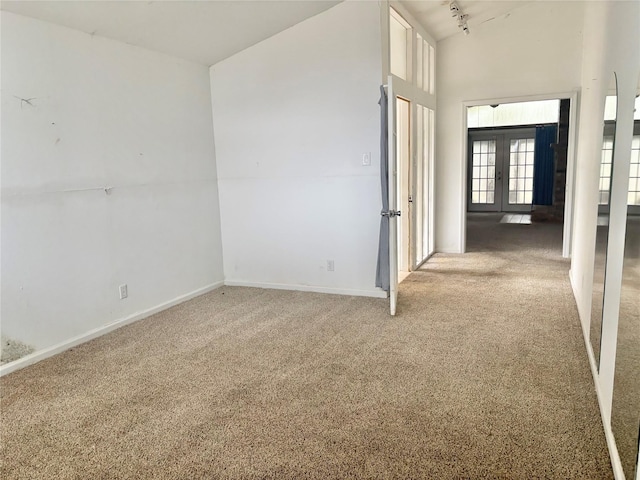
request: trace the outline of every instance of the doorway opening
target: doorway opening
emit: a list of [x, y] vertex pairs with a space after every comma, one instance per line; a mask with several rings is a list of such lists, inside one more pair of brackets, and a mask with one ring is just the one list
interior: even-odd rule
[[434, 252], [433, 212], [434, 128], [434, 111], [416, 102], [412, 102], [400, 96], [396, 96], [395, 107], [395, 152], [397, 165], [396, 182], [396, 203], [401, 213], [397, 223], [398, 281], [402, 282], [411, 272], [417, 270]]
[[[409, 188], [412, 178], [410, 167], [411, 161], [410, 157], [411, 145], [411, 120], [410, 122], [411, 103], [407, 100], [397, 96], [396, 105], [396, 149], [398, 185], [397, 192], [397, 205], [401, 206], [402, 213], [402, 206], [409, 207], [409, 203], [410, 197]], [[398, 224], [397, 234], [398, 242], [398, 281], [401, 282], [410, 274], [410, 252], [411, 248], [410, 235], [412, 225], [410, 213], [405, 209], [406, 214], [400, 216]]]
[[[570, 99], [559, 98], [532, 101], [469, 106], [467, 110], [466, 221], [467, 237], [473, 250], [474, 228], [491, 229], [499, 224], [511, 224], [524, 225], [531, 229], [540, 224], [554, 224], [558, 239], [557, 248], [561, 250], [565, 219], [569, 149]], [[505, 230], [495, 229], [496, 235]]]

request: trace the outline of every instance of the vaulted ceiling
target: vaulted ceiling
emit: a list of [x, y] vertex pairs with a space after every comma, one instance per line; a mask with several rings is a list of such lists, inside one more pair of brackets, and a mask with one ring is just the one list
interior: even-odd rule
[[[337, 4], [340, 0], [233, 0], [133, 1], [104, 0], [100, 1], [74, 0], [31, 1], [3, 0], [0, 5], [3, 10], [35, 18], [175, 56], [206, 65], [211, 65], [323, 11]], [[437, 41], [461, 33], [449, 9], [450, 0], [407, 0], [401, 2]], [[467, 17], [472, 35], [474, 27], [509, 13], [531, 1], [455, 0]]]
[[336, 5], [340, 1], [223, 1], [97, 1], [78, 0], [72, 1], [1, 1], [2, 10], [24, 15], [164, 53], [194, 61], [206, 65], [211, 65], [298, 23]]

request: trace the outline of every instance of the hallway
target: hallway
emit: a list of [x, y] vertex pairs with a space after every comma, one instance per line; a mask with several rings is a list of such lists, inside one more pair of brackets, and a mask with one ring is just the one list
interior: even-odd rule
[[577, 312], [568, 277], [569, 261], [561, 257], [562, 224], [523, 225], [499, 223], [503, 214], [469, 214], [467, 254], [462, 255], [438, 254], [400, 285], [400, 318], [427, 312], [434, 339], [443, 349], [438, 367], [443, 377], [456, 380], [440, 391], [448, 392], [448, 427], [467, 433], [469, 447], [459, 452], [466, 465], [478, 462], [473, 477], [488, 474], [480, 465], [492, 464], [499, 469], [491, 474], [512, 478], [612, 478], [600, 415]]

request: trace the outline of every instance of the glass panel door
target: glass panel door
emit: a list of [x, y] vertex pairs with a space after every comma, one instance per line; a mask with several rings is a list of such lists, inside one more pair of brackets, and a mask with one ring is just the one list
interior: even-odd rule
[[502, 173], [501, 169], [497, 168], [498, 158], [498, 138], [494, 135], [475, 135], [470, 138], [469, 148], [470, 154], [469, 183], [469, 189], [470, 193], [468, 207], [469, 211], [501, 211], [501, 191], [502, 185], [500, 181], [502, 177]]
[[469, 179], [468, 212], [531, 212], [533, 193], [535, 129], [530, 129], [504, 130], [485, 132], [471, 132], [469, 136], [469, 164], [468, 175]]
[[506, 164], [504, 170], [506, 174], [505, 178], [508, 188], [504, 190], [504, 194], [502, 207], [502, 211], [515, 211], [526, 212], [531, 211], [533, 194], [535, 129], [531, 132], [513, 133], [506, 134], [504, 138], [504, 149], [508, 148], [508, 153], [505, 157], [504, 161]]

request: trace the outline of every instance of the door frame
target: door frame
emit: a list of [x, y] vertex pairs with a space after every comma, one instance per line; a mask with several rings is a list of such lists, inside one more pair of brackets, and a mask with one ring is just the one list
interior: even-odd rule
[[[435, 189], [435, 111], [418, 101], [414, 101], [412, 111], [414, 129], [412, 139], [412, 156], [410, 193], [413, 197], [412, 210], [412, 222], [413, 228], [410, 234], [410, 241], [412, 250], [411, 261], [411, 271], [416, 271], [434, 254], [435, 234], [435, 211], [434, 207], [435, 201], [434, 195]], [[422, 214], [427, 216], [426, 226], [427, 230], [427, 238], [424, 237], [424, 218], [420, 221], [417, 215], [416, 201], [427, 200], [422, 206]], [[417, 231], [418, 227], [422, 227], [422, 260], [416, 261], [417, 240], [418, 236]], [[420, 109], [424, 109], [426, 114], [421, 121], [417, 121]], [[418, 163], [422, 163], [422, 178], [418, 173]], [[423, 199], [418, 196], [419, 183], [421, 183]], [[422, 126], [422, 131], [419, 130], [418, 126]], [[423, 182], [425, 174], [427, 181]]]
[[[415, 148], [414, 139], [414, 102], [399, 94], [395, 94], [395, 145], [396, 187], [397, 209], [401, 211], [398, 226], [398, 271], [408, 273], [412, 271], [414, 248], [412, 240], [415, 226], [414, 221], [414, 206], [411, 198], [415, 196], [413, 185], [415, 178], [412, 165]], [[399, 128], [401, 120], [399, 114], [399, 104], [406, 103], [406, 132], [401, 132]], [[406, 149], [406, 158], [399, 154], [402, 149]]]
[[570, 99], [566, 182], [565, 205], [564, 213], [562, 254], [564, 258], [570, 258], [573, 230], [575, 186], [577, 131], [577, 113], [579, 108], [578, 91], [574, 91], [525, 96], [509, 97], [487, 98], [479, 100], [471, 100], [463, 101], [461, 107], [462, 123], [462, 140], [460, 161], [461, 171], [459, 182], [462, 193], [459, 212], [460, 230], [460, 253], [466, 253], [467, 237], [466, 213], [467, 207], [467, 167], [468, 135], [467, 112], [468, 107], [496, 104], [515, 103], [544, 100]]
[[397, 148], [397, 138], [396, 99], [397, 95], [394, 89], [395, 85], [392, 76], [389, 76], [387, 87], [387, 131], [388, 135], [387, 142], [387, 152], [388, 168], [387, 172], [388, 186], [388, 210], [387, 214], [389, 219], [389, 273], [390, 277], [389, 288], [389, 301], [390, 315], [395, 316], [397, 307], [398, 293], [398, 282], [399, 250], [397, 243], [398, 241], [398, 217], [395, 213], [398, 207], [397, 202], [397, 190], [399, 186], [397, 171], [398, 165], [396, 156]]

